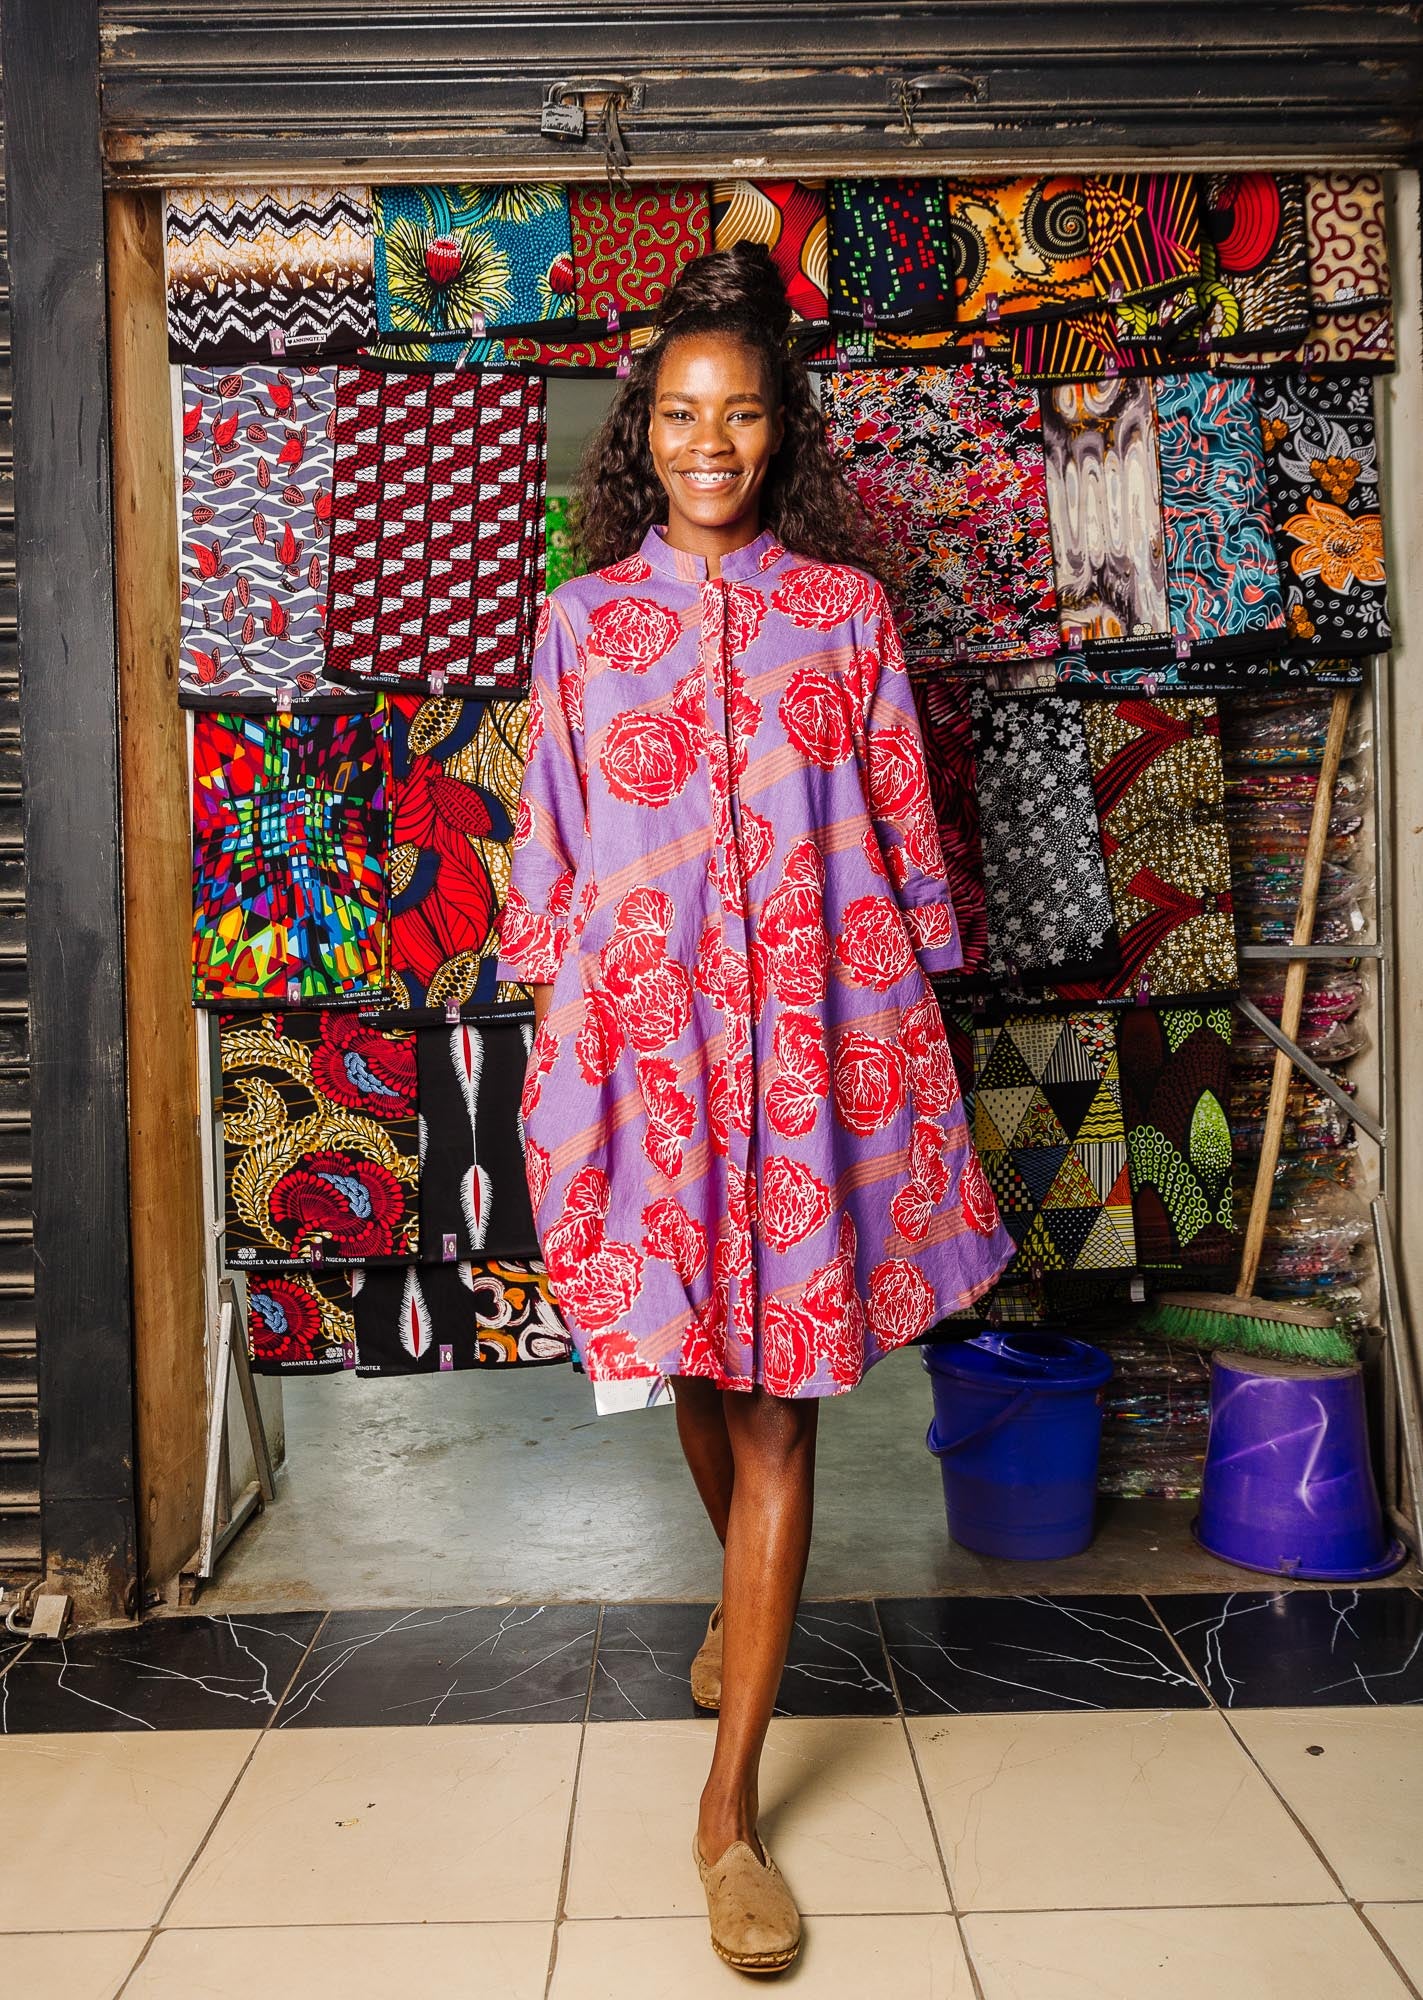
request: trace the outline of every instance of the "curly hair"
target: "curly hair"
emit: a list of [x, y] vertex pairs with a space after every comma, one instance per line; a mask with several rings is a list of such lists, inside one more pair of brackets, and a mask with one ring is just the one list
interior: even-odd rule
[[879, 577], [884, 564], [871, 523], [832, 457], [804, 363], [787, 345], [791, 319], [784, 283], [763, 245], [742, 243], [691, 261], [662, 301], [652, 341], [635, 355], [617, 398], [583, 454], [575, 488], [572, 531], [581, 559], [590, 570], [604, 567], [637, 551], [651, 525], [667, 521], [667, 498], [655, 472], [647, 433], [661, 360], [676, 341], [706, 333], [734, 337], [760, 356], [773, 402], [784, 410], [784, 437], [769, 466], [760, 497], [760, 522], [793, 552], [823, 561], [851, 563]]

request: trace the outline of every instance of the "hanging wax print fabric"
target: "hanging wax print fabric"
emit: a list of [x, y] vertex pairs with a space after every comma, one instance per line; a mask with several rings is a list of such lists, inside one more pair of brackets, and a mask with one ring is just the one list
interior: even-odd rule
[[494, 1259], [440, 1266], [410, 1266], [406, 1271], [365, 1269], [352, 1273], [356, 1372], [367, 1377], [464, 1370], [477, 1367], [568, 1363], [572, 1355], [572, 1340], [559, 1314], [542, 1263]]
[[827, 196], [824, 182], [739, 180], [719, 183], [712, 190], [713, 247], [720, 252], [742, 241], [764, 244], [785, 284], [793, 317], [813, 324], [826, 322], [828, 277]]
[[1375, 173], [1319, 173], [1306, 176], [1306, 214], [1311, 308], [1314, 313], [1355, 313], [1361, 309], [1388, 304], [1391, 294], [1383, 178]]
[[555, 371], [612, 370], [631, 349], [649, 341], [656, 309], [686, 265], [711, 248], [711, 212], [707, 187], [700, 183], [670, 182], [615, 188], [582, 185], [568, 190], [574, 267], [574, 326], [557, 341], [551, 333], [536, 340], [512, 336], [503, 343], [509, 361]]
[[915, 700], [921, 724], [930, 791], [944, 857], [951, 900], [959, 928], [963, 952], [962, 974], [969, 977], [981, 969], [987, 947], [987, 916], [969, 688], [965, 684], [930, 672], [913, 676]]
[[1039, 1272], [1078, 1272], [1133, 1266], [1136, 1261], [1129, 1174], [1113, 1022], [1107, 1012], [1017, 1014], [975, 1029], [974, 1138], [1005, 1226], [1019, 1247], [1005, 1274], [1009, 1279]]
[[350, 1012], [278, 1012], [263, 1015], [222, 1017], [220, 1040], [224, 1165], [226, 1181], [225, 1262], [242, 1267], [273, 1268], [304, 1264], [408, 1261], [419, 1248], [419, 1143], [416, 1038], [412, 1031], [379, 1029]]
[[448, 1263], [476, 1256], [536, 1257], [538, 1253], [525, 1172], [520, 1100], [533, 1033], [531, 1022], [489, 1017], [481, 1021], [419, 1029], [417, 1036], [418, 1091], [422, 1137], [419, 1256], [422, 1263]]
[[1153, 373], [1164, 367], [1205, 366], [1205, 356], [1178, 358], [1174, 348], [1124, 342], [1113, 315], [1105, 310], [1089, 310], [1069, 318], [1013, 325], [1010, 334], [1012, 371], [1016, 378], [1045, 384], [1061, 382], [1078, 385], [1095, 379]]
[[1328, 653], [1370, 653], [1391, 645], [1371, 379], [1366, 376], [1285, 376], [1261, 381], [1257, 391], [1290, 648]]
[[190, 367], [182, 372], [183, 415], [180, 702], [187, 707], [261, 711], [368, 707], [371, 700], [323, 678], [333, 476], [334, 369], [252, 364], [231, 371]]
[[1196, 316], [1195, 282], [1200, 270], [1200, 212], [1194, 174], [1089, 175], [1084, 184], [1094, 292], [1114, 313], [1116, 330], [1123, 338], [1152, 340], [1175, 335]]
[[374, 330], [370, 189], [364, 186], [318, 187], [282, 184], [273, 187], [179, 188], [168, 190], [164, 207], [169, 355], [175, 361], [194, 359], [220, 364], [291, 354], [297, 360], [352, 350]]
[[1239, 986], [1217, 704], [1209, 697], [1132, 697], [1081, 704], [1091, 759], [1092, 781], [1120, 948], [1116, 971], [1060, 985], [1059, 995], [1070, 1002], [1230, 991]]
[[1064, 696], [1004, 698], [976, 688], [970, 694], [988, 914], [988, 970], [992, 977], [1041, 982], [1089, 975], [1116, 964], [1117, 943], [1080, 702]]
[[1309, 273], [1303, 176], [1254, 172], [1207, 176], [1199, 298], [1206, 316], [1206, 332], [1212, 348], [1238, 350], [1279, 345], [1283, 339], [1304, 337], [1309, 323]]
[[1234, 1236], [1232, 1144], [1228, 1117], [1233, 1012], [1225, 1006], [1207, 1009], [1128, 1007], [1118, 1016], [1117, 1035], [1122, 1101], [1131, 1171], [1137, 1262], [1146, 1267], [1172, 1269], [1228, 1266], [1239, 1252]]
[[541, 594], [546, 433], [544, 384], [509, 371], [412, 372], [353, 366], [338, 370], [335, 419], [334, 493], [327, 645], [327, 677], [355, 685], [469, 695], [527, 686], [537, 603]]
[[574, 315], [574, 271], [568, 188], [551, 182], [388, 186], [375, 191], [374, 269], [377, 316], [382, 334], [419, 339], [452, 334], [483, 336], [487, 329], [561, 320]]
[[292, 716], [198, 714], [193, 736], [193, 991], [196, 1004], [222, 1006], [378, 1001], [387, 991], [389, 968], [387, 857], [390, 826], [390, 765], [383, 707], [369, 714]]
[[1171, 631], [1195, 649], [1238, 650], [1284, 642], [1284, 618], [1254, 384], [1244, 380], [1225, 381], [1202, 375], [1166, 375], [1154, 385]]
[[993, 181], [956, 181], [950, 184], [949, 213], [954, 263], [954, 317], [960, 326], [993, 325], [999, 318], [1052, 317], [1090, 302], [1094, 296], [1089, 218], [1082, 177], [1073, 175]]
[[[1023, 664], [1039, 679], [1034, 663], [1048, 661], [1058, 642], [1038, 401], [998, 368], [848, 371], [827, 380], [824, 391], [830, 444], [880, 534], [904, 649], [909, 660]], [[1050, 665], [1040, 675], [1051, 685]]]
[[947, 184], [936, 178], [908, 179], [888, 178], [834, 180], [830, 186], [828, 281], [830, 315], [838, 321], [888, 328], [953, 321], [953, 254], [950, 245]]
[[1393, 310], [1388, 305], [1345, 312], [1312, 313], [1307, 337], [1287, 348], [1255, 351], [1251, 354], [1216, 353], [1210, 357], [1212, 369], [1221, 374], [1374, 374], [1394, 372], [1397, 359]]
[[550, 593], [571, 576], [580, 573], [572, 527], [570, 502], [562, 496], [548, 495], [545, 504], [545, 590]]
[[511, 996], [496, 983], [497, 917], [507, 891], [527, 738], [528, 698], [506, 698], [485, 702], [403, 695], [389, 697], [394, 806], [390, 862], [392, 999], [400, 1009], [437, 1011]]
[[1062, 639], [1067, 646], [1160, 652], [1169, 629], [1155, 414], [1149, 381], [1112, 378], [1053, 386], [1042, 394], [1042, 418], [1051, 532]]
[[334, 1371], [353, 1364], [356, 1330], [351, 1298], [351, 1272], [339, 1267], [328, 1270], [296, 1270], [280, 1273], [252, 1271], [247, 1280], [247, 1338], [249, 1355], [256, 1373], [279, 1375]]

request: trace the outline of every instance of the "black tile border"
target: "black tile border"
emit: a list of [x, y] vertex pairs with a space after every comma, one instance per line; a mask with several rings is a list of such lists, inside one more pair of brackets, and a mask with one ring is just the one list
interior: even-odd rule
[[[82, 1633], [59, 1647], [19, 1639], [7, 1654], [0, 1639], [0, 1733], [8, 1710], [12, 1733], [122, 1728], [295, 1727], [619, 1721], [695, 1718], [686, 1676], [711, 1604], [642, 1600], [629, 1603], [483, 1606], [171, 1616], [126, 1629]], [[1356, 1590], [1272, 1589], [1205, 1592], [968, 1594], [816, 1601], [801, 1606], [776, 1716], [896, 1716], [1292, 1706], [1391, 1706], [1423, 1703], [1423, 1592], [1411, 1584]], [[267, 1700], [203, 1689], [191, 1666], [195, 1627], [281, 1630], [290, 1640]], [[130, 1674], [140, 1670], [141, 1715], [91, 1715], [69, 1698], [85, 1669], [112, 1671], [116, 1655]], [[348, 1678], [340, 1700], [318, 1698], [336, 1661]], [[1222, 1629], [1247, 1650], [1222, 1657], [1203, 1636]], [[1268, 1615], [1280, 1631], [1280, 1645], [1263, 1653], [1254, 1639]], [[1120, 1649], [1140, 1647], [1141, 1678]], [[355, 1665], [367, 1644], [373, 1659], [369, 1675]], [[154, 1682], [172, 1678], [173, 1699], [164, 1700]], [[163, 1671], [166, 1653], [189, 1662]], [[1058, 1645], [1079, 1630], [1084, 1643]], [[390, 1635], [424, 1631], [420, 1641]]]

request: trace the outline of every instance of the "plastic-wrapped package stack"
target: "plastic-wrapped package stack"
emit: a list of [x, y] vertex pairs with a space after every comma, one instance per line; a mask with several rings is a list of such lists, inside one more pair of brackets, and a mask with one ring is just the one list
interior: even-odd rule
[[[1345, 1325], [1362, 1328], [1376, 1304], [1369, 1222], [1353, 1123], [1315, 1084], [1297, 1073], [1291, 1081], [1288, 1111], [1260, 1277], [1263, 1295], [1329, 1305]], [[1228, 703], [1222, 726], [1236, 919], [1242, 940], [1276, 944], [1289, 942], [1330, 703], [1327, 694], [1283, 701], [1249, 699]], [[1369, 933], [1374, 885], [1365, 824], [1371, 801], [1365, 739], [1356, 720], [1336, 787], [1314, 942], [1341, 944]], [[1366, 985], [1356, 962], [1311, 968], [1298, 1037], [1301, 1049], [1353, 1094], [1347, 1066], [1370, 1046], [1359, 1016]], [[1267, 1038], [1242, 1019], [1232, 1048], [1231, 1124], [1237, 1172], [1237, 1213], [1247, 1214], [1269, 1092], [1274, 1050]], [[1285, 966], [1273, 964], [1248, 967], [1242, 991], [1273, 1019], [1279, 1017]]]
[[1127, 1330], [1094, 1336], [1094, 1340], [1114, 1361], [1114, 1373], [1104, 1392], [1103, 1425], [1098, 1490], [1109, 1497], [1189, 1499], [1198, 1496], [1208, 1428], [1210, 1367], [1208, 1356]]

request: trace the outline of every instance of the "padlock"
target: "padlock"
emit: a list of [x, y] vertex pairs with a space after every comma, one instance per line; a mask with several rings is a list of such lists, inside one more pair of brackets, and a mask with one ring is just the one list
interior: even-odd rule
[[542, 136], [571, 141], [583, 141], [586, 137], [586, 111], [581, 101], [565, 102], [556, 100], [551, 93], [544, 100], [541, 111], [540, 128]]

